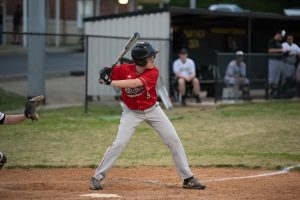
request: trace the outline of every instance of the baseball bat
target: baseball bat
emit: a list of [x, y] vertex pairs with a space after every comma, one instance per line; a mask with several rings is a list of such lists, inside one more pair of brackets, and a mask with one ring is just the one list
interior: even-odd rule
[[[137, 32], [135, 32], [133, 36], [130, 38], [126, 44], [126, 45], [122, 50], [116, 59], [115, 63], [111, 66], [111, 70], [112, 69], [116, 66], [119, 61], [131, 48], [140, 37], [140, 34]], [[99, 79], [99, 82], [101, 83], [105, 82], [101, 79]]]
[[110, 67], [113, 68], [114, 68], [122, 57], [128, 52], [135, 43], [140, 37], [140, 34], [137, 32], [135, 32], [133, 36], [129, 39], [126, 45], [122, 50], [116, 59], [115, 63]]

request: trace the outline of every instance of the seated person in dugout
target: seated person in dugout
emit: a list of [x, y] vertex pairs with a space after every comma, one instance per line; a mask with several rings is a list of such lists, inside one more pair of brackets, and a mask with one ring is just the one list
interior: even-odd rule
[[250, 83], [248, 79], [246, 77], [246, 65], [243, 61], [243, 57], [244, 53], [241, 51], [237, 51], [236, 53], [236, 57], [234, 60], [230, 61], [227, 67], [226, 73], [224, 79], [225, 83], [227, 87], [233, 87], [238, 86], [242, 92], [243, 94], [243, 99], [246, 100], [250, 100], [249, 83]]
[[192, 59], [188, 58], [188, 53], [186, 49], [182, 49], [179, 53], [179, 58], [173, 62], [173, 71], [176, 76], [177, 80], [176, 81], [178, 84], [179, 88], [179, 92], [182, 98], [182, 105], [186, 105], [185, 101], [186, 97], [186, 85], [188, 84], [192, 84], [195, 97], [197, 103], [201, 103], [200, 94], [200, 87], [199, 80], [196, 76], [196, 70], [194, 61]]

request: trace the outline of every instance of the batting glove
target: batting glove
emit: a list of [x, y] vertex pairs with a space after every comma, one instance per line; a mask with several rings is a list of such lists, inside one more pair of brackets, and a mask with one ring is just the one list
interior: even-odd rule
[[112, 69], [108, 67], [105, 67], [101, 69], [99, 73], [100, 77], [99, 79], [99, 83], [101, 84], [105, 83], [106, 85], [110, 85], [112, 81], [110, 77], [111, 75]]

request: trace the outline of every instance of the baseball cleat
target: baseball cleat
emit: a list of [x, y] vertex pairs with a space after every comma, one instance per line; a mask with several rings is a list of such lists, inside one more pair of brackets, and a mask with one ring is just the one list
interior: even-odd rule
[[93, 177], [92, 176], [90, 183], [90, 189], [93, 190], [102, 190], [103, 189], [100, 183], [100, 181]]
[[203, 190], [207, 187], [198, 179], [194, 178], [189, 178], [191, 179], [185, 179], [183, 183], [183, 188], [188, 189], [196, 189]]

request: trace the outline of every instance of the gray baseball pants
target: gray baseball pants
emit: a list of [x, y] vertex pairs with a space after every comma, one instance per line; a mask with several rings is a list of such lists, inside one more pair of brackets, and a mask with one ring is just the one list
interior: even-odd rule
[[277, 86], [279, 82], [281, 73], [282, 73], [283, 69], [283, 62], [280, 60], [273, 59], [269, 59], [268, 66], [268, 79], [269, 85], [271, 85], [273, 84]]
[[292, 77], [294, 75], [295, 69], [295, 64], [291, 63], [283, 62], [284, 66], [283, 75], [283, 80], [285, 80], [285, 78]]
[[154, 106], [144, 111], [131, 110], [124, 106], [121, 118], [118, 132], [115, 140], [112, 145], [108, 148], [93, 177], [99, 180], [103, 179], [111, 168], [118, 157], [122, 152], [129, 142], [137, 127], [140, 123], [144, 121], [154, 128], [161, 138], [171, 151], [173, 159], [175, 163], [177, 172], [181, 179], [185, 179], [193, 176], [188, 163], [184, 149], [174, 127], [159, 105], [157, 102]]

